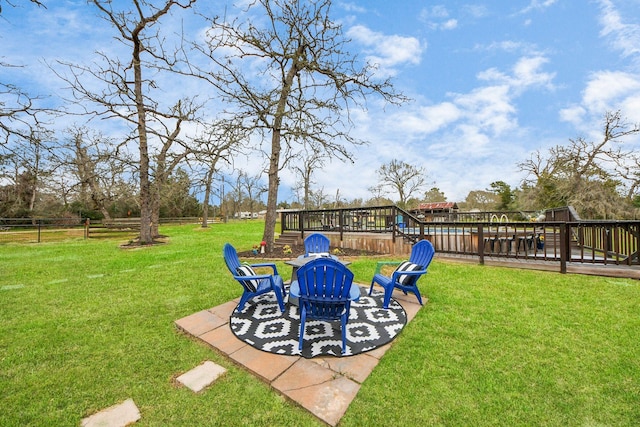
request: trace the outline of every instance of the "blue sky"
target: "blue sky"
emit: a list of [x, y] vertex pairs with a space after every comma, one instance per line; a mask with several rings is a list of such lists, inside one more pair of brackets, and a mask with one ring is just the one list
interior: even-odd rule
[[[529, 158], [532, 152], [567, 143], [569, 138], [583, 137], [598, 140], [605, 111], [621, 110], [630, 123], [640, 123], [640, 0], [599, 0], [589, 1], [543, 0], [504, 1], [492, 0], [432, 2], [418, 1], [356, 0], [334, 2], [333, 14], [352, 40], [351, 51], [380, 65], [381, 76], [392, 76], [396, 87], [413, 100], [400, 108], [384, 108], [374, 100], [355, 122], [354, 135], [371, 142], [368, 146], [354, 148], [355, 165], [333, 162], [315, 174], [315, 189], [321, 188], [331, 199], [338, 192], [343, 199], [371, 198], [368, 188], [377, 183], [376, 168], [394, 158], [427, 169], [429, 185], [439, 187], [450, 201], [463, 201], [469, 191], [487, 189], [493, 181], [502, 180], [514, 187], [519, 186], [523, 177], [516, 164]], [[0, 78], [37, 93], [63, 95], [63, 85], [43, 64], [60, 58], [80, 63], [91, 59], [95, 50], [115, 49], [111, 30], [83, 0], [44, 0], [47, 10], [26, 6], [10, 8], [1, 0], [4, 9], [0, 18], [0, 56], [5, 63], [26, 65], [22, 70], [0, 70]], [[281, 199], [294, 199], [288, 194], [296, 179], [287, 171], [282, 175]], [[260, 158], [237, 159], [235, 167], [259, 171]], [[200, 6], [214, 11], [226, 2], [200, 0]], [[625, 141], [630, 148], [640, 144], [638, 139]]]

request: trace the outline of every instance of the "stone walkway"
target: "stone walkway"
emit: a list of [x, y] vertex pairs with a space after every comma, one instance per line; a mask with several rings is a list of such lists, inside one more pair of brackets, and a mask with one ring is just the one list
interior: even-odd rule
[[[205, 342], [264, 381], [277, 391], [301, 406], [329, 425], [336, 426], [359, 390], [361, 384], [373, 370], [393, 342], [372, 351], [349, 357], [317, 357], [309, 360], [299, 356], [278, 355], [257, 350], [235, 337], [229, 326], [229, 319], [233, 310], [239, 302], [239, 298], [222, 305], [198, 312], [176, 321], [176, 326], [183, 331]], [[414, 295], [394, 292], [393, 296], [403, 307], [407, 315], [407, 323], [413, 319], [421, 307]]]

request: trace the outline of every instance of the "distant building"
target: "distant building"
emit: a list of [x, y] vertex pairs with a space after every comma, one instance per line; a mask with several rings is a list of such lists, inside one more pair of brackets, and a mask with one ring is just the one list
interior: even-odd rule
[[237, 212], [235, 215], [236, 218], [243, 219], [254, 219], [258, 218], [258, 213], [254, 212], [251, 212], [246, 211], [242, 212]]
[[419, 204], [418, 208], [410, 211], [413, 214], [428, 221], [449, 221], [454, 220], [455, 215], [459, 210], [457, 203], [453, 202], [433, 202], [431, 203], [423, 203]]

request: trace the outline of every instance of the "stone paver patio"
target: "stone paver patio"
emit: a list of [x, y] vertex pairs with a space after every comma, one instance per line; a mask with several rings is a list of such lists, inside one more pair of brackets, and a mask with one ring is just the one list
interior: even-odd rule
[[[393, 342], [369, 352], [347, 357], [317, 357], [309, 360], [299, 356], [278, 355], [257, 350], [235, 337], [229, 326], [229, 319], [240, 298], [215, 307], [195, 313], [174, 322], [179, 329], [205, 342], [270, 385], [274, 389], [309, 411], [321, 420], [333, 427], [337, 424], [358, 392], [361, 384], [373, 370]], [[403, 307], [407, 315], [407, 323], [413, 319], [421, 307], [413, 294], [406, 295], [396, 291], [393, 296]]]

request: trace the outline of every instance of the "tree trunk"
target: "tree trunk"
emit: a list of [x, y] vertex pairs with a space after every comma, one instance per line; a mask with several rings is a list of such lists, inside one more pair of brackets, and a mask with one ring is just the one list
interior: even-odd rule
[[279, 157], [281, 148], [280, 143], [280, 130], [274, 131], [272, 137], [272, 153], [270, 158], [270, 162], [268, 174], [268, 190], [267, 209], [265, 219], [265, 227], [263, 235], [263, 241], [266, 242], [266, 250], [268, 254], [272, 252], [275, 239], [275, 229], [277, 218], [277, 199], [279, 183], [278, 171], [279, 169]]
[[204, 196], [203, 205], [202, 228], [208, 228], [208, 220], [209, 200], [211, 192], [211, 189], [214, 171], [212, 167], [206, 174], [205, 183], [205, 192]]
[[140, 207], [141, 211], [140, 218], [140, 244], [149, 244], [153, 242], [153, 238], [151, 226], [152, 220], [151, 192], [149, 174], [149, 167], [148, 141], [146, 125], [146, 115], [144, 101], [142, 91], [142, 73], [140, 56], [141, 50], [141, 42], [138, 37], [138, 32], [134, 32], [133, 37], [134, 48], [133, 53], [134, 85], [135, 102], [138, 119], [137, 124], [137, 130], [139, 139], [140, 171], [139, 169], [140, 181]]
[[160, 236], [159, 232], [160, 212], [160, 206], [161, 202], [160, 197], [160, 190], [161, 186], [156, 182], [151, 185], [151, 200], [150, 204], [151, 208], [151, 220], [150, 227], [152, 238], [156, 238]]
[[281, 130], [286, 111], [287, 99], [291, 91], [294, 79], [299, 71], [298, 65], [300, 58], [304, 52], [304, 44], [300, 44], [297, 49], [293, 62], [285, 77], [273, 123], [272, 132], [271, 154], [269, 162], [268, 179], [268, 190], [267, 211], [265, 219], [265, 227], [263, 235], [263, 241], [266, 242], [266, 249], [267, 253], [272, 253], [275, 239], [275, 228], [277, 220], [277, 199], [279, 184], [279, 173], [281, 146]]

